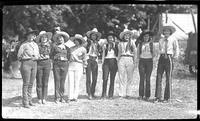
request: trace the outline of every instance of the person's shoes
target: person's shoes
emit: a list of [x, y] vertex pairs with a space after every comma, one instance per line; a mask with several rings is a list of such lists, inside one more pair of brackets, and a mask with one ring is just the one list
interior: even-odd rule
[[31, 102], [29, 102], [30, 107], [31, 106], [35, 106], [36, 105]]
[[91, 100], [92, 98], [91, 94], [90, 96], [89, 94], [88, 99]]
[[139, 100], [143, 100], [145, 98], [143, 96], [139, 96], [138, 99]]
[[55, 99], [55, 103], [58, 104], [59, 102], [58, 98], [56, 101]]
[[65, 103], [67, 102], [63, 99], [61, 99], [60, 101], [61, 103]]
[[102, 101], [103, 100], [106, 99], [106, 96], [101, 96]]
[[79, 101], [77, 99], [73, 99], [74, 103], [75, 102]]
[[47, 102], [44, 98], [42, 101], [43, 104], [46, 104]]
[[154, 103], [158, 103], [161, 102], [161, 99], [156, 98], [154, 101]]
[[165, 103], [169, 103], [170, 102], [169, 99], [165, 99], [161, 102]]
[[30, 108], [30, 106], [28, 105], [23, 105], [24, 108]]
[[38, 104], [42, 104], [42, 100], [40, 98], [38, 101]]
[[93, 94], [92, 99], [96, 99], [98, 97], [94, 95]]
[[124, 98], [128, 99], [131, 99], [131, 96], [127, 96]]
[[149, 101], [149, 97], [145, 97], [144, 99], [145, 101]]

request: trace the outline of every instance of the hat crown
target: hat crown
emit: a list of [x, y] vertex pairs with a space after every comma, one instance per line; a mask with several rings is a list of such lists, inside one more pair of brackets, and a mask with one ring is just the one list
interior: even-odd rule
[[83, 38], [83, 36], [79, 34], [75, 34], [75, 37], [78, 37]]
[[47, 32], [45, 31], [41, 31], [39, 34], [39, 35], [44, 34]]
[[93, 31], [94, 32], [98, 32], [97, 28], [93, 28], [92, 32]]
[[82, 38], [86, 41], [87, 40], [87, 36], [85, 36]]
[[60, 27], [55, 27], [54, 29], [57, 31], [61, 31]]

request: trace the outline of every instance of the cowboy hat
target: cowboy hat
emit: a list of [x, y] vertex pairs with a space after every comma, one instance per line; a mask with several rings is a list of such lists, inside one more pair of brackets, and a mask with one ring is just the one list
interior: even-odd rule
[[[70, 38], [70, 40], [74, 42], [76, 39], [79, 41], [79, 44], [81, 42], [81, 45], [86, 42], [82, 35], [78, 34], [75, 34], [75, 36]], [[81, 41], [80, 41], [80, 40], [81, 40]]]
[[124, 29], [123, 32], [121, 32], [119, 36], [121, 40], [122, 38], [123, 40], [124, 35], [127, 34], [131, 34], [129, 35], [133, 36], [133, 32], [127, 29]]
[[26, 36], [31, 35], [29, 34], [33, 34], [37, 35], [38, 33], [38, 31], [36, 30], [32, 30], [32, 28], [28, 28], [27, 33], [26, 31]]
[[143, 38], [144, 35], [149, 34], [149, 36], [153, 36], [154, 34], [155, 33], [149, 30], [144, 30], [140, 35], [139, 39], [140, 38]]
[[36, 42], [40, 42], [41, 41], [41, 37], [45, 35], [46, 35], [49, 41], [52, 37], [52, 33], [51, 32], [41, 31], [37, 37], [36, 38]]
[[107, 37], [111, 35], [112, 36], [114, 36], [118, 38], [118, 37], [113, 31], [109, 31], [106, 35], [105, 33], [105, 37]]
[[97, 39], [98, 41], [101, 37], [101, 33], [99, 32], [98, 32], [97, 28], [92, 29], [94, 30], [89, 31], [86, 33], [87, 37], [89, 37], [90, 39], [91, 35], [92, 34], [93, 34], [97, 35]]
[[56, 41], [58, 36], [63, 36], [64, 37], [64, 41], [67, 42], [69, 38], [69, 34], [63, 31], [56, 31], [55, 35], [53, 36], [53, 40]]
[[172, 35], [176, 30], [173, 26], [167, 25], [168, 26], [163, 26], [162, 31], [162, 32], [167, 29], [169, 29], [171, 32]]

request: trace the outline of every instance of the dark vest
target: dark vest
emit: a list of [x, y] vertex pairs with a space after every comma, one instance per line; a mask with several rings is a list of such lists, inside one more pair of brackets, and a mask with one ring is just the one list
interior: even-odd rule
[[[150, 42], [149, 44], [150, 48], [150, 51], [153, 56], [153, 42]], [[139, 45], [139, 54], [141, 54], [142, 44], [142, 42], [140, 42]]]

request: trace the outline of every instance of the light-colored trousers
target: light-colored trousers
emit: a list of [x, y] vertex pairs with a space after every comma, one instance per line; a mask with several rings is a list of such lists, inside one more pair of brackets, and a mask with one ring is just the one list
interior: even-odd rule
[[83, 73], [83, 67], [82, 63], [75, 62], [71, 62], [69, 65], [68, 76], [68, 99], [77, 99], [79, 94], [79, 83]]
[[127, 96], [131, 96], [132, 95], [133, 81], [134, 81], [133, 78], [133, 74], [135, 66], [134, 63], [133, 58], [131, 57], [122, 56], [119, 61], [118, 63], [118, 67], [119, 83], [119, 96], [123, 97]]

